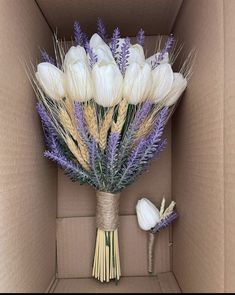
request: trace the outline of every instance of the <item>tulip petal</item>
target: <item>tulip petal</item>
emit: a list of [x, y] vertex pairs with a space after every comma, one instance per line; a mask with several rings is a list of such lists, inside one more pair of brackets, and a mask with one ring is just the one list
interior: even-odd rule
[[155, 68], [152, 72], [152, 87], [150, 96], [152, 100], [156, 103], [159, 102], [164, 99], [169, 92], [170, 92], [173, 82], [173, 78], [174, 78], [172, 69], [170, 65], [171, 64], [166, 63], [165, 64], [161, 64]]
[[182, 94], [186, 88], [187, 86], [187, 82], [186, 77], [185, 79], [181, 73], [174, 73], [174, 79], [171, 90], [167, 96], [167, 98], [165, 104], [165, 105], [169, 107], [176, 103], [179, 98]]
[[79, 62], [69, 66], [65, 73], [65, 79], [66, 91], [69, 97], [73, 100], [82, 102], [90, 100], [92, 97], [92, 82], [90, 69], [86, 63]]
[[108, 107], [118, 104], [122, 97], [122, 92], [123, 78], [121, 73], [118, 67], [115, 63], [109, 63], [99, 62], [95, 64], [92, 70], [92, 78], [94, 90], [94, 98], [96, 102], [104, 107]]
[[62, 71], [60, 70], [55, 66], [47, 62], [44, 62], [37, 65], [37, 71], [35, 75], [40, 85], [48, 97], [53, 98], [51, 99], [57, 100], [62, 98], [65, 96], [64, 85], [64, 75]]

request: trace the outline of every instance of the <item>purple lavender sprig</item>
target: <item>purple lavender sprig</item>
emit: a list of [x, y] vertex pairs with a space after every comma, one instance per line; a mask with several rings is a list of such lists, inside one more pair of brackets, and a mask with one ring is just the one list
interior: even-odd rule
[[137, 110], [135, 117], [132, 124], [131, 125], [131, 130], [132, 128], [134, 133], [140, 126], [146, 118], [150, 112], [152, 108], [153, 104], [153, 103], [149, 101], [145, 101], [141, 107]]
[[94, 52], [90, 46], [90, 44], [88, 40], [87, 40], [84, 45], [85, 49], [89, 56], [89, 60], [90, 66], [92, 69], [93, 67], [98, 60], [98, 59]]
[[45, 151], [44, 156], [49, 159], [56, 162], [60, 168], [61, 167], [64, 171], [65, 170], [66, 175], [68, 175], [73, 182], [78, 181], [81, 183], [79, 184], [88, 183], [94, 186], [94, 183], [93, 183], [91, 178], [88, 173], [81, 168], [79, 164], [74, 163], [73, 161], [69, 160], [62, 154], [55, 152], [57, 151], [50, 152], [52, 151]]
[[[161, 151], [163, 151], [166, 146], [167, 140], [160, 141], [162, 136], [166, 120], [168, 113], [168, 108], [164, 108], [160, 113], [159, 117], [156, 121], [155, 125], [149, 136], [146, 138], [142, 138], [139, 142], [137, 146], [126, 161], [127, 164], [124, 163], [123, 168], [120, 173], [120, 179], [117, 185], [117, 190], [120, 190], [134, 181], [136, 177], [140, 175], [146, 168], [150, 160], [155, 157], [159, 155]], [[120, 153], [122, 156], [122, 151]]]
[[139, 32], [137, 34], [137, 43], [143, 47], [144, 47], [145, 37], [145, 33], [143, 29], [141, 28]]
[[84, 38], [84, 33], [83, 33], [79, 22], [77, 21], [75, 21], [74, 24], [74, 37], [76, 45], [82, 46], [84, 43], [83, 44]]
[[51, 57], [49, 55], [44, 48], [42, 51], [41, 49], [41, 58], [42, 62], [47, 62], [53, 65], [55, 65], [55, 60]]
[[174, 34], [170, 34], [167, 39], [163, 48], [160, 52], [160, 53], [155, 55], [155, 60], [151, 63], [152, 67], [152, 69], [156, 68], [160, 63], [163, 59], [166, 53], [169, 52], [173, 45], [175, 41], [175, 39], [173, 35]]
[[133, 138], [136, 132], [139, 128], [150, 112], [154, 103], [147, 101], [142, 104], [142, 105], [137, 111], [133, 120], [130, 124], [124, 136], [121, 147], [120, 156], [121, 154], [120, 165], [122, 165], [123, 164], [129, 155], [132, 146]]
[[105, 42], [107, 43], [108, 41], [108, 36], [107, 32], [106, 27], [102, 19], [100, 18], [98, 18], [97, 21], [97, 32], [104, 41]]
[[158, 223], [157, 223], [155, 227], [151, 229], [151, 232], [155, 234], [155, 233], [159, 232], [167, 227], [174, 221], [179, 217], [178, 213], [174, 211], [175, 212], [173, 212], [167, 216]]
[[90, 164], [93, 175], [94, 181], [99, 189], [100, 190], [104, 191], [105, 189], [105, 184], [102, 180], [103, 173], [102, 169], [102, 165], [101, 161], [99, 157], [99, 152], [97, 144], [94, 138], [93, 138], [88, 148], [89, 148]]
[[77, 128], [85, 142], [87, 143], [85, 144], [89, 144], [89, 138], [88, 134], [87, 125], [84, 117], [82, 103], [80, 102], [75, 102], [75, 113], [77, 125]]
[[53, 142], [53, 141], [56, 136], [57, 135], [51, 119], [46, 110], [43, 104], [38, 102], [36, 106], [37, 111], [40, 117], [44, 133], [46, 147], [49, 148], [52, 146]]
[[107, 162], [106, 171], [106, 177], [109, 179], [108, 184], [108, 189], [112, 189], [113, 184], [114, 182], [114, 178], [116, 174], [118, 171], [117, 167], [118, 159], [118, 148], [120, 136], [120, 133], [116, 132], [112, 132], [109, 137], [108, 142], [107, 149], [106, 164]]
[[113, 55], [115, 57], [117, 49], [119, 45], [118, 42], [121, 37], [120, 31], [119, 28], [116, 28], [116, 30], [115, 28], [112, 36], [110, 48]]
[[121, 45], [121, 50], [120, 55], [118, 59], [118, 63], [120, 70], [123, 75], [125, 74], [125, 71], [128, 65], [129, 52], [130, 44], [130, 38], [128, 37], [127, 36], [124, 40], [124, 42], [122, 46]]

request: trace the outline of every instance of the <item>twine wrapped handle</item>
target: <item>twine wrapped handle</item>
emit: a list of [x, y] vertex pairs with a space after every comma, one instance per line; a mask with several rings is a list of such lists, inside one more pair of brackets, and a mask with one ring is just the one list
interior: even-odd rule
[[119, 224], [119, 207], [120, 193], [116, 194], [105, 192], [98, 191], [96, 194], [97, 199], [96, 206], [96, 227], [104, 231], [112, 231], [116, 230]]
[[148, 272], [151, 273], [153, 272], [153, 251], [154, 247], [155, 235], [151, 232], [149, 232], [148, 235]]

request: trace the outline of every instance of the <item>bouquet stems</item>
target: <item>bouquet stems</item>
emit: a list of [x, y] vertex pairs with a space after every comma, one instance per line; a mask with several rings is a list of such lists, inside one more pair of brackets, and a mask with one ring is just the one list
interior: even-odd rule
[[108, 282], [113, 279], [117, 281], [119, 280], [121, 275], [120, 264], [119, 250], [118, 233], [118, 222], [119, 218], [118, 214], [119, 210], [119, 194], [115, 194], [104, 192], [97, 191], [96, 222], [97, 227], [96, 242], [94, 258], [93, 265], [92, 276], [101, 281], [102, 282]]
[[97, 230], [96, 243], [94, 260], [93, 265], [92, 276], [101, 281], [102, 282], [108, 282], [113, 279], [119, 280], [121, 275], [120, 266], [119, 248], [118, 239], [118, 229], [111, 231], [105, 231], [98, 228]]

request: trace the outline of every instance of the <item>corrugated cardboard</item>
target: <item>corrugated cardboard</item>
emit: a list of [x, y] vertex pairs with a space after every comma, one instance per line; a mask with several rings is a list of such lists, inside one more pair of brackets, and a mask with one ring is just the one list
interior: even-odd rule
[[76, 293], [79, 289], [79, 292], [84, 293], [129, 293], [162, 293], [159, 282], [157, 277], [123, 277], [117, 286], [114, 281], [109, 283], [110, 284], [102, 283], [98, 282], [92, 279], [81, 279], [59, 280], [58, 284], [55, 289], [54, 293]]
[[[120, 245], [123, 275], [140, 277], [123, 277], [118, 288], [111, 285], [103, 285], [85, 277], [90, 277], [94, 246], [95, 232], [95, 211], [94, 191], [90, 188], [72, 184], [59, 172], [58, 181], [58, 217], [57, 223], [58, 269], [59, 278], [55, 292], [72, 292], [93, 290], [130, 292], [132, 285], [137, 293], [142, 290], [152, 292], [179, 292], [176, 279], [183, 292], [235, 292], [234, 276], [235, 222], [234, 216], [235, 168], [234, 137], [235, 111], [234, 102], [235, 84], [234, 80], [235, 72], [234, 60], [235, 28], [234, 24], [235, 0], [122, 0], [118, 1], [112, 0], [1, 0], [0, 5], [1, 16], [0, 21], [1, 42], [0, 53], [1, 69], [0, 92], [1, 101], [0, 118], [1, 125], [0, 162], [0, 292], [44, 292], [55, 276], [55, 254], [57, 174], [56, 167], [42, 157], [44, 147], [41, 127], [35, 109], [34, 94], [23, 70], [22, 61], [38, 58], [39, 48], [52, 45], [50, 27], [59, 29], [59, 34], [69, 40], [72, 33], [72, 22], [78, 18], [89, 35], [94, 31], [95, 18], [102, 16], [110, 32], [118, 24], [123, 34], [136, 35], [139, 23], [145, 30], [147, 35], [170, 33], [174, 27], [175, 34], [185, 43], [185, 50], [197, 47], [198, 53], [193, 78], [172, 122], [173, 132], [172, 171], [171, 175], [171, 146], [162, 155], [159, 161], [151, 165], [150, 172], [141, 178], [132, 186], [123, 192], [121, 204]], [[180, 216], [173, 229], [173, 270], [176, 280], [170, 273], [160, 274], [156, 277], [146, 277], [146, 253], [147, 241], [145, 233], [140, 230], [136, 224], [135, 205], [138, 198], [145, 195], [159, 205], [163, 192], [169, 200], [172, 191]], [[155, 256], [155, 273], [168, 272], [171, 268], [169, 241], [172, 237], [167, 229], [157, 240]], [[155, 45], [152, 38], [146, 38], [147, 47], [151, 52]], [[167, 135], [171, 139], [171, 129], [169, 125]]]
[[0, 91], [1, 106], [0, 111], [0, 168], [0, 288], [0, 292], [44, 292], [55, 274], [55, 239], [56, 191], [57, 183], [55, 167], [42, 157], [44, 147], [41, 128], [35, 108], [35, 100], [33, 91], [24, 71], [23, 61], [34, 61], [38, 55], [40, 46], [47, 48], [51, 41], [51, 33], [36, 4], [32, 1], [22, 0], [23, 1], [1, 0], [0, 5], [1, 16], [0, 21], [0, 34], [1, 38], [0, 55], [1, 72]]
[[[96, 232], [95, 221], [95, 217], [79, 217], [75, 218], [62, 218], [57, 220], [57, 241], [58, 263], [58, 278], [84, 278], [91, 277], [93, 256], [94, 252]], [[141, 276], [148, 275], [147, 270], [147, 237], [146, 232], [140, 230], [137, 224], [136, 216], [121, 216], [120, 219], [119, 238], [122, 273], [123, 276]], [[169, 234], [168, 230], [165, 230], [156, 237], [154, 267], [154, 273], [166, 272], [170, 270], [169, 251], [169, 244], [167, 238]]]
[[110, 33], [117, 25], [121, 30], [122, 34], [130, 36], [135, 36], [138, 30], [138, 26], [143, 27], [147, 35], [167, 34], [171, 33], [172, 27], [182, 2], [182, 0], [133, 0], [129, 1], [125, 0], [55, 0], [37, 0], [37, 2], [41, 8], [46, 18], [53, 28], [58, 28], [60, 35], [71, 41], [73, 22], [78, 19], [84, 29], [88, 34], [92, 34], [96, 29], [95, 24], [97, 17], [102, 17], [107, 24]]
[[235, 68], [234, 52], [235, 44], [235, 27], [234, 23], [235, 7], [235, 1], [228, 0], [224, 2], [224, 84], [224, 157], [225, 194], [224, 196], [225, 204], [224, 202], [225, 210], [225, 292], [234, 292], [235, 288], [235, 257], [234, 253], [235, 249], [235, 217], [234, 219], [235, 206], [235, 147], [234, 149], [235, 141]]
[[194, 74], [188, 89], [172, 121], [173, 151], [172, 157], [173, 161], [173, 170], [172, 174], [173, 180], [173, 197], [176, 201], [180, 216], [179, 222], [173, 227], [173, 271], [183, 292], [223, 292], [224, 288], [224, 174], [223, 151], [224, 89], [224, 50], [223, 1], [218, 0], [186, 0], [183, 4], [176, 23], [175, 32], [178, 37], [186, 43], [186, 49], [197, 48], [198, 54], [197, 61], [194, 68]]
[[143, 277], [123, 277], [116, 286], [114, 282], [107, 284], [103, 283], [98, 283], [94, 280], [90, 279], [60, 279], [57, 284], [54, 293], [76, 293], [78, 290], [82, 293], [179, 293], [180, 291], [175, 280], [174, 276], [170, 273], [166, 273], [159, 275], [155, 276]]

